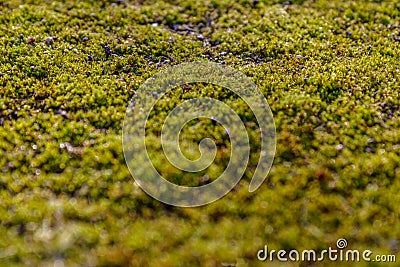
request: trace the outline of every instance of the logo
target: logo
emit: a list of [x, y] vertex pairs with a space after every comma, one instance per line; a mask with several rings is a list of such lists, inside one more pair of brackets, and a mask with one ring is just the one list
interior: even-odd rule
[[152, 111], [162, 96], [182, 85], [197, 83], [205, 83], [220, 86], [231, 91], [245, 102], [256, 118], [261, 135], [260, 153], [258, 162], [249, 186], [249, 192], [253, 192], [262, 184], [270, 170], [275, 155], [276, 137], [276, 132], [272, 113], [266, 99], [254, 83], [246, 76], [240, 72], [231, 68], [214, 63], [206, 62], [194, 62], [177, 65], [166, 69], [158, 73], [149, 79], [137, 90], [128, 107], [125, 116], [123, 130], [123, 149], [126, 162], [131, 174], [137, 183], [147, 194], [164, 203], [181, 207], [192, 207], [205, 205], [221, 198], [232, 190], [244, 174], [250, 157], [250, 144], [245, 125], [241, 119], [230, 106], [219, 100], [207, 97], [193, 98], [177, 105], [168, 115], [162, 125], [161, 134], [161, 141], [164, 154], [170, 163], [181, 171], [193, 173], [199, 172], [209, 167], [214, 161], [217, 151], [216, 143], [210, 138], [203, 138], [198, 145], [201, 156], [195, 160], [189, 159], [182, 153], [179, 142], [179, 136], [185, 125], [196, 119], [203, 118], [210, 119], [221, 125], [229, 136], [231, 149], [229, 162], [220, 176], [215, 180], [208, 184], [195, 187], [183, 186], [172, 183], [160, 175], [150, 159], [146, 144], [146, 126]]

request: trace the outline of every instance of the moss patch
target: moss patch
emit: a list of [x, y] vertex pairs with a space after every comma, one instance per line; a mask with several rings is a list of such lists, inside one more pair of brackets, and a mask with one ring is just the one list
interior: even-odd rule
[[[0, 264], [10, 266], [59, 264], [93, 266], [216, 266], [234, 262], [242, 266], [257, 266], [256, 252], [266, 244], [276, 249], [324, 249], [335, 244], [337, 238], [347, 238], [350, 248], [371, 249], [375, 253], [398, 254], [400, 241], [400, 130], [399, 110], [400, 100], [400, 36], [399, 32], [400, 4], [383, 1], [292, 1], [156, 1], [23, 1], [11, 0], [0, 4]], [[277, 129], [277, 151], [275, 161], [267, 182], [253, 194], [247, 193], [248, 177], [228, 196], [208, 206], [194, 209], [171, 208], [150, 198], [133, 183], [123, 157], [121, 141], [121, 131], [125, 110], [136, 89], [148, 78], [164, 67], [194, 60], [209, 60], [237, 68], [251, 78], [265, 95], [273, 112]], [[245, 105], [222, 90], [204, 85], [198, 85], [184, 93], [176, 92], [167, 96], [169, 103], [178, 103], [182, 98], [208, 95], [229, 102], [247, 123], [256, 148], [259, 141], [253, 118]], [[217, 126], [187, 132], [188, 137], [222, 136]], [[192, 183], [166, 167], [163, 171], [178, 182]], [[159, 114], [152, 117], [150, 131], [156, 136]], [[225, 163], [222, 156], [210, 173], [218, 173]], [[160, 106], [160, 112], [167, 112], [169, 107]], [[163, 162], [155, 151], [155, 161]], [[226, 146], [221, 144], [222, 155]]]

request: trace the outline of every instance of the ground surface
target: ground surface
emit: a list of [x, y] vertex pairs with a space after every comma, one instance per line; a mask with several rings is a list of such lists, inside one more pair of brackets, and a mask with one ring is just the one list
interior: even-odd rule
[[[128, 266], [221, 266], [235, 263], [239, 266], [259, 266], [255, 253], [266, 244], [272, 249], [322, 249], [335, 246], [337, 238], [346, 238], [351, 248], [370, 249], [377, 254], [398, 254], [400, 243], [400, 120], [399, 116], [400, 64], [400, 3], [389, 2], [301, 1], [286, 2], [266, 1], [108, 1], [0, 1], [0, 266]], [[232, 194], [216, 202], [201, 208], [174, 208], [155, 201], [134, 184], [124, 160], [121, 142], [122, 124], [126, 108], [136, 89], [148, 78], [167, 66], [195, 60], [207, 60], [227, 65], [243, 72], [255, 82], [267, 99], [274, 115], [277, 132], [277, 151], [274, 164], [267, 181], [253, 194], [248, 193], [249, 173]], [[160, 117], [180, 100], [200, 95], [213, 97], [229, 102], [248, 125], [255, 147], [259, 143], [255, 124], [245, 105], [222, 89], [199, 84], [166, 96], [168, 105], [159, 107], [160, 112], [152, 117], [150, 135], [156, 136]], [[177, 183], [197, 185], [198, 181], [189, 179], [164, 165], [159, 146], [154, 141], [154, 160], [164, 174]], [[204, 121], [202, 126], [186, 133], [195, 140], [200, 133], [220, 137], [219, 128]], [[220, 172], [225, 163], [224, 151], [229, 145], [220, 144], [221, 156], [209, 171], [211, 177]], [[254, 157], [249, 165], [250, 172], [256, 161]], [[383, 263], [367, 266], [388, 266]]]

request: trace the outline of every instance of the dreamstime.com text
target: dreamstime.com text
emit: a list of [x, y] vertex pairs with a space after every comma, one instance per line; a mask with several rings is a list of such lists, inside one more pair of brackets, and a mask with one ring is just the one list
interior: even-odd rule
[[326, 260], [330, 261], [353, 262], [358, 262], [362, 261], [369, 262], [381, 262], [383, 263], [396, 262], [396, 255], [373, 255], [373, 252], [370, 250], [364, 250], [364, 251], [345, 249], [348, 244], [346, 239], [341, 238], [337, 240], [336, 246], [337, 248], [330, 247], [321, 251], [311, 250], [302, 250], [304, 251], [292, 250], [288, 251], [284, 250], [269, 250], [267, 245], [262, 249], [257, 252], [257, 256], [258, 260], [263, 261], [279, 261], [284, 262], [288, 261], [297, 262], [307, 261], [312, 262], [321, 262]]

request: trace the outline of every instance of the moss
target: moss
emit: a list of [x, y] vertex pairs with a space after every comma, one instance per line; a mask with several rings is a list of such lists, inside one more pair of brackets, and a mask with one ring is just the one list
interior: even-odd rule
[[[189, 0], [167, 1], [29, 1], [7, 0], [0, 5], [0, 266], [51, 265], [62, 262], [67, 266], [81, 265], [118, 266], [212, 266], [235, 262], [239, 265], [257, 266], [256, 252], [266, 244], [272, 248], [323, 249], [346, 237], [351, 248], [370, 249], [377, 253], [398, 254], [400, 231], [398, 206], [400, 185], [399, 56], [399, 34], [400, 4], [386, 1], [235, 1], [215, 0], [202, 2]], [[274, 164], [268, 179], [259, 190], [250, 195], [246, 190], [257, 160], [257, 150], [260, 140], [254, 118], [244, 103], [220, 88], [201, 84], [167, 95], [149, 123], [150, 140], [157, 139], [161, 120], [173, 106], [187, 98], [206, 96], [217, 98], [231, 105], [246, 123], [255, 153], [252, 157], [244, 180], [225, 198], [202, 208], [180, 209], [164, 205], [146, 195], [132, 180], [123, 157], [121, 141], [122, 124], [126, 108], [138, 87], [148, 78], [164, 67], [195, 60], [207, 60], [231, 66], [243, 72], [254, 81], [267, 98], [274, 115], [277, 132], [277, 151]], [[156, 140], [151, 144], [153, 160], [161, 172], [177, 184], [198, 185], [206, 174], [212, 178], [218, 175], [226, 164], [229, 145], [219, 126], [204, 121], [201, 127], [185, 130], [185, 136], [196, 141], [204, 135], [220, 139], [218, 158], [211, 169], [193, 179], [178, 172], [165, 162]], [[198, 151], [189, 149], [187, 153], [194, 157]], [[183, 147], [192, 148], [194, 143], [186, 142]]]

